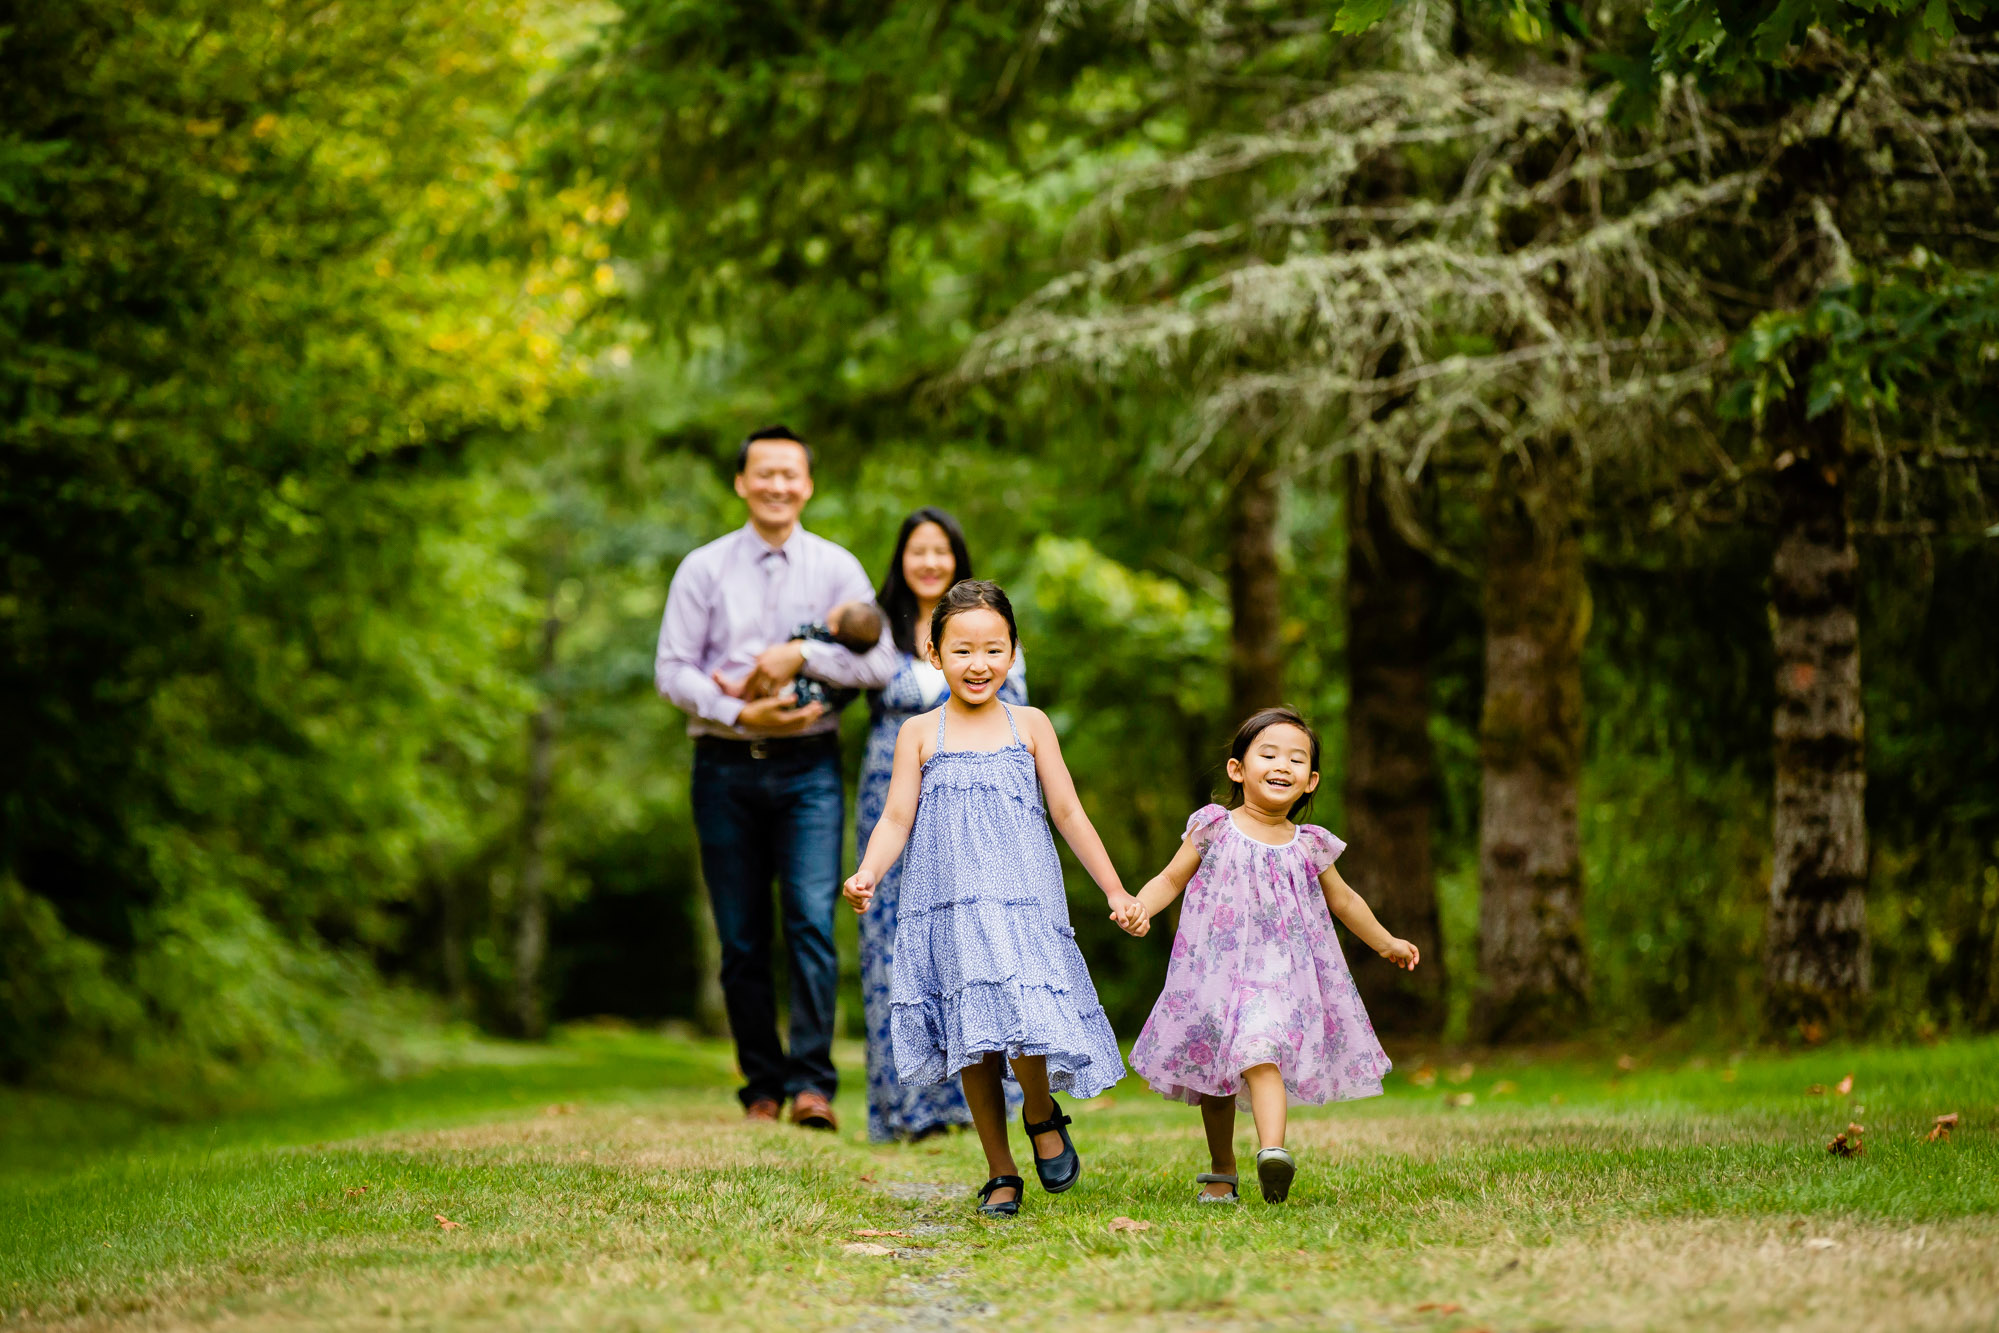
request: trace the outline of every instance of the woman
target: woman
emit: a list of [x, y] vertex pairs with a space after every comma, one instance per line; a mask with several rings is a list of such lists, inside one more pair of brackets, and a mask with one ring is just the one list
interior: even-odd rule
[[[948, 691], [942, 671], [929, 663], [928, 629], [932, 610], [953, 584], [973, 575], [963, 531], [950, 514], [927, 505], [910, 513], [900, 527], [886, 575], [877, 595], [902, 662], [886, 688], [870, 694], [871, 724], [857, 799], [857, 845], [865, 850], [886, 803], [897, 736], [904, 721], [941, 703]], [[899, 861], [876, 885], [871, 908], [860, 917], [861, 975], [867, 1035], [869, 1134], [872, 1141], [914, 1140], [972, 1121], [958, 1081], [906, 1088], [899, 1083], [890, 1042], [890, 989], [901, 870]], [[1027, 703], [1023, 660], [1018, 656], [999, 696], [1010, 703]], [[1011, 1081], [1006, 1085], [1010, 1108], [1017, 1108], [1020, 1091]]]

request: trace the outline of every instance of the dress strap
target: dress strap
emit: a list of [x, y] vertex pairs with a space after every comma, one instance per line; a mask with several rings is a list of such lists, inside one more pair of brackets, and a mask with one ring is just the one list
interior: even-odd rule
[[947, 697], [946, 704], [940, 704], [937, 711], [939, 716], [938, 721], [936, 738], [934, 750], [941, 753], [944, 749]]
[[1001, 703], [1007, 720], [1014, 744], [1021, 744], [1021, 739], [1014, 722], [1010, 707], [1002, 699]]

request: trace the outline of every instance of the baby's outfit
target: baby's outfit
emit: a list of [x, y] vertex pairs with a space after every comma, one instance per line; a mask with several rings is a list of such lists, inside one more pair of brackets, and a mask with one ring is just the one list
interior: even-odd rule
[[1300, 825], [1289, 842], [1273, 846], [1255, 840], [1235, 826], [1227, 809], [1210, 803], [1189, 818], [1186, 835], [1201, 854], [1201, 865], [1188, 884], [1163, 991], [1132, 1052], [1132, 1065], [1160, 1095], [1196, 1105], [1202, 1095], [1236, 1097], [1241, 1107], [1249, 1106], [1241, 1071], [1264, 1062], [1277, 1065], [1293, 1104], [1317, 1104], [1379, 1095], [1391, 1063], [1379, 1043], [1345, 961], [1317, 876], [1336, 861], [1346, 844], [1320, 826]]
[[1070, 927], [1062, 872], [1042, 801], [1034, 755], [1020, 740], [1010, 708], [1003, 704], [1013, 742], [995, 751], [946, 750], [944, 709], [939, 709], [936, 751], [923, 767], [919, 801], [904, 856], [891, 986], [893, 1056], [903, 1085], [938, 1083], [996, 1051], [1011, 1057], [1046, 1056], [1050, 1088], [1089, 1098], [1110, 1089], [1124, 1074], [1120, 1052]]
[[[794, 707], [802, 708], [816, 702], [822, 704], [827, 714], [837, 714], [858, 696], [859, 691], [851, 688], [837, 687], [801, 674], [794, 677], [792, 686], [795, 697]], [[808, 622], [795, 628], [789, 638], [795, 640], [801, 639], [830, 644], [838, 643], [837, 638], [824, 622]]]

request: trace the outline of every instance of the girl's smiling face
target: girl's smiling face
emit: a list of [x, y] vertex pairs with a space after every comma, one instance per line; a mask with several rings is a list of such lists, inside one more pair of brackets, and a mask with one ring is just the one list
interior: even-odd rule
[[1321, 775], [1312, 769], [1312, 741], [1303, 729], [1288, 723], [1274, 723], [1255, 736], [1241, 760], [1230, 758], [1226, 769], [1229, 779], [1242, 785], [1244, 803], [1267, 815], [1285, 817], [1296, 802], [1316, 789]]
[[911, 531], [904, 548], [902, 559], [903, 577], [920, 604], [934, 604], [950, 587], [957, 577], [956, 560], [948, 536], [940, 525], [934, 522], [923, 522]]
[[997, 612], [983, 607], [952, 614], [942, 628], [941, 642], [931, 644], [932, 662], [941, 668], [952, 693], [969, 706], [991, 701], [1011, 669], [1015, 648], [1006, 619]]

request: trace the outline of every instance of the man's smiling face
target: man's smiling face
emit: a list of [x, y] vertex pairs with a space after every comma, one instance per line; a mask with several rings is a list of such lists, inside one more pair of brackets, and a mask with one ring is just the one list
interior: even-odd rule
[[795, 523], [814, 490], [805, 446], [792, 440], [757, 440], [749, 446], [744, 466], [735, 479], [735, 492], [747, 502], [753, 522], [760, 528], [771, 532], [787, 530]]

